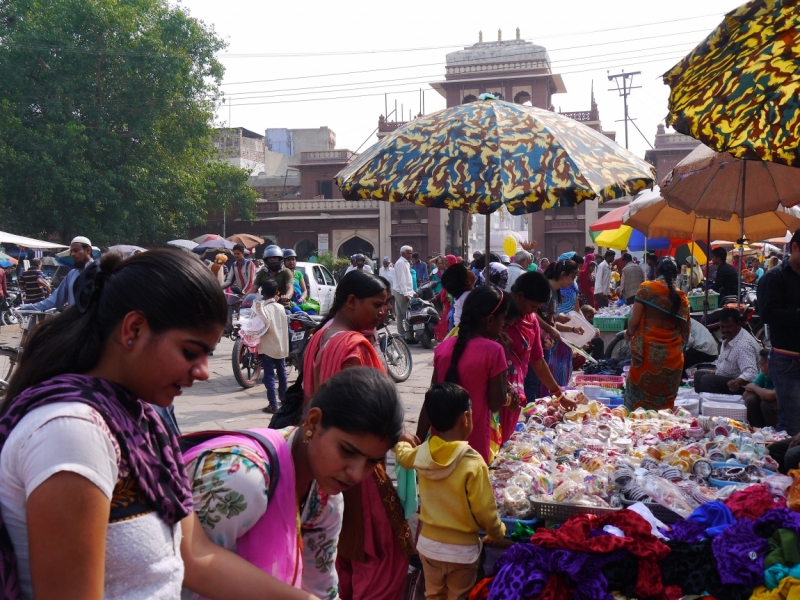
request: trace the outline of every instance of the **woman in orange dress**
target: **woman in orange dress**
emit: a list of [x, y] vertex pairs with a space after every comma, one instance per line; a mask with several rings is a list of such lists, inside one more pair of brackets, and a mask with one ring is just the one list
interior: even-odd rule
[[[339, 577], [339, 595], [344, 600], [399, 600], [403, 597], [405, 580], [411, 555], [415, 553], [412, 536], [397, 493], [382, 464], [376, 461], [373, 476], [343, 492], [344, 513], [336, 566]], [[367, 366], [386, 372], [384, 363], [375, 348], [377, 327], [385, 321], [391, 296], [388, 282], [364, 271], [354, 270], [344, 276], [337, 286], [335, 298], [326, 323], [311, 339], [305, 351], [303, 378], [303, 387], [306, 406], [320, 386], [333, 375], [348, 367]], [[406, 436], [402, 440], [418, 443], [415, 438]], [[347, 397], [342, 397], [342, 402], [347, 402]]]
[[638, 289], [625, 338], [631, 345], [631, 366], [624, 395], [626, 408], [630, 411], [640, 408], [651, 409], [672, 409], [680, 385], [684, 362], [683, 349], [689, 337], [691, 329], [689, 302], [683, 292], [675, 289], [675, 282], [678, 272], [677, 264], [672, 257], [662, 257], [656, 265], [656, 280], [643, 282]]

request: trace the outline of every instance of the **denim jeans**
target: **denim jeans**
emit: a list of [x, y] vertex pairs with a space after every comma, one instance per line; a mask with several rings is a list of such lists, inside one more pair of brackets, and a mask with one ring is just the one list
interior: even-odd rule
[[153, 406], [161, 418], [165, 426], [169, 429], [177, 436], [181, 435], [174, 413], [174, 405], [166, 407]]
[[[261, 359], [263, 375], [263, 381], [266, 389], [268, 400], [270, 406], [277, 406], [277, 399], [283, 400], [285, 396], [287, 388], [287, 374], [285, 364], [285, 359], [274, 359], [265, 355], [261, 355]], [[275, 381], [277, 371], [278, 383], [277, 398], [276, 396]]]
[[791, 435], [795, 435], [800, 432], [800, 358], [783, 355], [772, 351], [768, 359], [769, 377], [773, 381], [777, 397], [778, 413], [778, 430], [784, 430]]

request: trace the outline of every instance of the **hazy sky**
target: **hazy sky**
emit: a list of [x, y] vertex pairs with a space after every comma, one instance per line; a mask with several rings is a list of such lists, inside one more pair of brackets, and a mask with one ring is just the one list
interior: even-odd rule
[[[629, 102], [629, 112], [650, 144], [667, 111], [668, 90], [660, 76], [699, 43], [741, 0], [671, 0], [667, 2], [643, 2], [639, 0], [561, 0], [556, 2], [495, 0], [409, 0], [395, 3], [360, 0], [329, 1], [183, 0], [179, 5], [213, 28], [230, 45], [219, 57], [226, 69], [223, 88], [232, 102], [218, 110], [218, 123], [240, 126], [262, 133], [267, 128], [313, 128], [326, 125], [336, 132], [338, 148], [366, 148], [376, 140], [371, 135], [384, 108], [384, 92], [389, 94], [390, 111], [396, 101], [415, 114], [419, 111], [419, 90], [424, 88], [426, 113], [446, 107], [444, 99], [426, 83], [443, 79], [446, 54], [477, 42], [480, 29], [486, 41], [497, 40], [497, 29], [503, 30], [503, 39], [513, 39], [519, 26], [522, 38], [548, 48], [554, 74], [561, 72], [568, 92], [552, 97], [556, 108], [564, 111], [589, 110], [592, 81], [604, 129], [617, 131], [617, 141], [624, 146], [622, 102], [606, 72], [639, 71]], [[629, 127], [629, 148], [641, 157], [649, 146], [634, 127]]]

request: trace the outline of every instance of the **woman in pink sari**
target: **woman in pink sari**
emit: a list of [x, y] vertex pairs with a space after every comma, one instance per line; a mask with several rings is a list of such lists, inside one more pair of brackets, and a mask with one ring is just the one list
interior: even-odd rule
[[[339, 577], [339, 595], [344, 600], [398, 600], [402, 597], [411, 554], [415, 553], [411, 532], [405, 519], [398, 495], [381, 462], [376, 462], [371, 477], [344, 492], [344, 513], [342, 535], [339, 540], [336, 567]], [[385, 366], [373, 345], [376, 341], [376, 328], [385, 321], [390, 294], [387, 281], [356, 269], [345, 275], [339, 283], [327, 323], [313, 336], [305, 351], [303, 378], [303, 386], [306, 404], [311, 402], [321, 385], [341, 371], [353, 367], [370, 367], [385, 373]], [[352, 414], [348, 394], [343, 394], [339, 401]]]
[[[369, 477], [375, 465], [398, 439], [403, 429], [404, 412], [396, 387], [386, 375], [375, 369], [353, 368], [341, 372], [323, 384], [311, 403], [301, 425], [280, 430], [257, 429], [214, 436], [183, 452], [191, 482], [195, 510], [209, 538], [280, 580], [322, 599], [334, 600], [340, 594], [335, 566], [336, 548], [342, 528], [343, 491]], [[217, 432], [201, 432], [194, 437], [207, 438]], [[348, 397], [349, 405], [346, 409], [339, 399]], [[192, 440], [190, 433], [183, 441]]]

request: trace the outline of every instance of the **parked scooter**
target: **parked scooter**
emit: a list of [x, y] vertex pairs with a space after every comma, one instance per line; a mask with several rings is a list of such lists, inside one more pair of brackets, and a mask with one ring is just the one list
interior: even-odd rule
[[406, 318], [407, 322], [414, 335], [415, 339], [426, 349], [432, 348], [432, 341], [435, 339], [434, 330], [441, 318], [439, 313], [431, 301], [433, 298], [433, 282], [426, 282], [417, 289], [418, 297], [410, 299]]
[[302, 374], [304, 358], [304, 352], [312, 336], [320, 326], [324, 320], [323, 316], [310, 315], [305, 312], [291, 313], [287, 309], [287, 314], [289, 325], [289, 336], [290, 348], [289, 355], [286, 360], [287, 367], [292, 366], [300, 373]]

